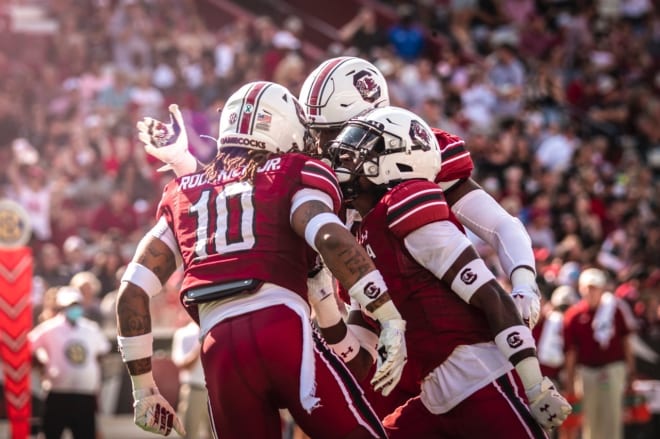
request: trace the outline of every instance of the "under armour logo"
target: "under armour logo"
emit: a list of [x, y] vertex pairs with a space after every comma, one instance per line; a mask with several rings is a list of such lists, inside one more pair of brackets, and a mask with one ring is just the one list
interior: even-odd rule
[[550, 408], [549, 404], [542, 405], [544, 406], [539, 407], [539, 411], [544, 412], [548, 412], [547, 415], [547, 419], [548, 421], [552, 421], [558, 416], [554, 413], [551, 413], [549, 412]]
[[340, 353], [341, 357], [345, 359], [350, 355], [350, 353], [354, 352], [354, 350], [350, 345], [346, 351]]

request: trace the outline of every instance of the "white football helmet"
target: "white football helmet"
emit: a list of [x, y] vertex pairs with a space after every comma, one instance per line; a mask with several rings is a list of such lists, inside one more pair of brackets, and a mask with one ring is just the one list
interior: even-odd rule
[[279, 84], [263, 81], [259, 81], [246, 84], [228, 98], [221, 114], [217, 144], [218, 149], [230, 146], [237, 146], [273, 152], [287, 152], [293, 149], [303, 151], [312, 140], [308, 132], [307, 119], [301, 106], [296, 97], [291, 94], [289, 90]]
[[336, 139], [330, 143], [329, 150], [334, 168], [348, 199], [355, 195], [357, 178], [363, 176], [376, 185], [393, 186], [402, 180], [419, 179], [434, 180], [441, 167], [441, 157], [439, 145], [436, 138], [428, 124], [415, 114], [403, 108], [389, 106], [382, 108], [376, 108], [348, 121]]
[[299, 99], [305, 110], [312, 128], [339, 128], [349, 119], [368, 109], [390, 105], [387, 83], [382, 73], [371, 63], [363, 59], [355, 57], [338, 57], [327, 60], [320, 65], [307, 77], [302, 86]]

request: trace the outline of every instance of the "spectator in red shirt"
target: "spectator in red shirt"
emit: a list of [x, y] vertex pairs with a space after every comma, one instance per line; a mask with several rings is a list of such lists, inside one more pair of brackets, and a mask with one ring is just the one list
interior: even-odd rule
[[137, 214], [131, 203], [129, 198], [125, 191], [119, 188], [114, 188], [111, 193], [106, 202], [101, 205], [95, 213], [92, 221], [91, 228], [95, 235], [111, 232], [116, 232], [123, 236], [128, 236], [138, 230], [138, 221]]
[[567, 310], [564, 321], [565, 362], [566, 368], [566, 392], [581, 396], [583, 403], [583, 439], [599, 439], [603, 438], [618, 439], [623, 438], [622, 402], [624, 393], [631, 381], [634, 370], [634, 359], [629, 338], [635, 328], [634, 320], [629, 307], [625, 306], [619, 299], [607, 290], [608, 282], [604, 271], [594, 268], [588, 268], [581, 273], [578, 282], [578, 288], [582, 300]]

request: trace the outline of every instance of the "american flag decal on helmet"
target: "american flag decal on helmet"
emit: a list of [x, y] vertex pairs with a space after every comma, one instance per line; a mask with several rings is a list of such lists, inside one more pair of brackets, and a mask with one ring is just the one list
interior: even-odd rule
[[271, 84], [266, 82], [256, 82], [249, 91], [248, 91], [239, 111], [237, 133], [242, 134], [252, 134], [255, 122], [257, 118], [255, 116], [255, 108], [258, 108], [259, 101], [261, 97]]

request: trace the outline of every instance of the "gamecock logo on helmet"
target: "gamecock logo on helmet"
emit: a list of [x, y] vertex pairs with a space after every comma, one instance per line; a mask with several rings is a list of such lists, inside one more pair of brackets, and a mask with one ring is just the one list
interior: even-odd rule
[[431, 140], [429, 132], [416, 120], [412, 120], [411, 123], [409, 133], [414, 145], [420, 146], [422, 150], [427, 151], [431, 149]]
[[361, 96], [366, 102], [372, 103], [381, 97], [381, 89], [370, 72], [366, 70], [362, 70], [353, 76], [353, 83]]

